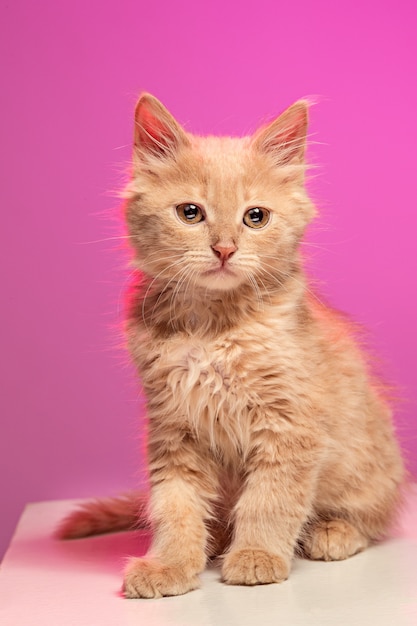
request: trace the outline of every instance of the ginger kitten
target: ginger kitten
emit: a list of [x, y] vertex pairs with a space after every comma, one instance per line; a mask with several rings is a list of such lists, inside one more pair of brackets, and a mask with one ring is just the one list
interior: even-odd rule
[[59, 534], [68, 537], [129, 527], [137, 514], [143, 527], [148, 504], [153, 540], [147, 557], [131, 559], [125, 573], [124, 592], [128, 598], [152, 598], [181, 594], [196, 588], [208, 558], [221, 555], [222, 579], [228, 584], [250, 585], [285, 581], [296, 549], [311, 559], [340, 560], [357, 553], [388, 529], [398, 505], [405, 472], [382, 387], [373, 376], [346, 320], [311, 296], [300, 261], [299, 244], [315, 210], [304, 188], [307, 104], [300, 100], [250, 138], [198, 137], [186, 133], [157, 99], [145, 93], [136, 106], [132, 180], [127, 189], [126, 220], [135, 261], [140, 277], [130, 299], [127, 332], [130, 353], [137, 367], [147, 399], [149, 472], [151, 489], [149, 504], [139, 494], [91, 503], [65, 520]]

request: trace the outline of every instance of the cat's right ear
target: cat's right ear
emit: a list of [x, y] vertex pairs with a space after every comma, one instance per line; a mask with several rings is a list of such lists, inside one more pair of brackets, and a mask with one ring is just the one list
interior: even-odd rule
[[141, 160], [151, 157], [159, 159], [173, 158], [181, 145], [187, 145], [189, 141], [185, 132], [168, 111], [155, 97], [149, 94], [145, 93], [140, 98], [136, 105], [135, 114], [134, 145], [134, 158]]

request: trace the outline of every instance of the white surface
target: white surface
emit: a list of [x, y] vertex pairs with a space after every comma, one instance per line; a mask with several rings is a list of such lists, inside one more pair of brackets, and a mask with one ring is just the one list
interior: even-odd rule
[[146, 533], [122, 533], [60, 543], [50, 536], [61, 517], [74, 506], [73, 502], [65, 501], [30, 504], [26, 508], [0, 570], [0, 626], [214, 626], [278, 626], [327, 626], [347, 626], [371, 624], [375, 626], [417, 626], [417, 489], [414, 488], [395, 537], [346, 561], [327, 563], [295, 559], [290, 579], [282, 584], [253, 587], [230, 587], [221, 583], [219, 569], [213, 568], [203, 573], [201, 589], [182, 596], [157, 600], [126, 600], [120, 595], [121, 578], [124, 556], [144, 554], [149, 539]]

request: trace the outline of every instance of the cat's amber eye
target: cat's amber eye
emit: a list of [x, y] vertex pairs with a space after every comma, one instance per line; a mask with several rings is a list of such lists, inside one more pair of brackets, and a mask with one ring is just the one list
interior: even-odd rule
[[197, 205], [190, 203], [183, 203], [176, 207], [177, 214], [181, 221], [187, 224], [195, 224], [204, 220], [204, 215], [202, 209]]
[[258, 207], [254, 207], [246, 211], [243, 218], [244, 223], [249, 227], [254, 229], [258, 229], [262, 228], [267, 225], [270, 219], [270, 213], [267, 209]]

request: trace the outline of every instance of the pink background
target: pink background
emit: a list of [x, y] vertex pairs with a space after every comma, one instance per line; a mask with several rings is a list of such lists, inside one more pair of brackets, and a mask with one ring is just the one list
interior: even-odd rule
[[119, 202], [114, 192], [122, 187], [129, 158], [134, 104], [140, 90], [152, 91], [193, 132], [242, 134], [253, 130], [259, 120], [273, 116], [301, 96], [313, 96], [317, 102], [311, 112], [311, 160], [320, 166], [310, 188], [322, 214], [305, 249], [330, 301], [369, 327], [373, 344], [386, 362], [384, 373], [398, 384], [403, 397], [396, 418], [412, 471], [417, 472], [416, 379], [416, 232], [415, 151], [417, 143], [415, 116], [417, 47], [414, 3], [410, 1], [346, 3], [324, 0], [201, 2], [190, 0], [161, 2], [77, 0], [69, 2], [15, 0], [2, 3], [0, 43], [2, 64], [1, 169], [1, 389], [1, 548], [5, 546], [25, 502], [110, 493], [136, 484], [141, 479], [138, 387], [122, 349], [119, 328], [123, 288], [127, 274], [123, 241], [105, 239], [121, 235]]

